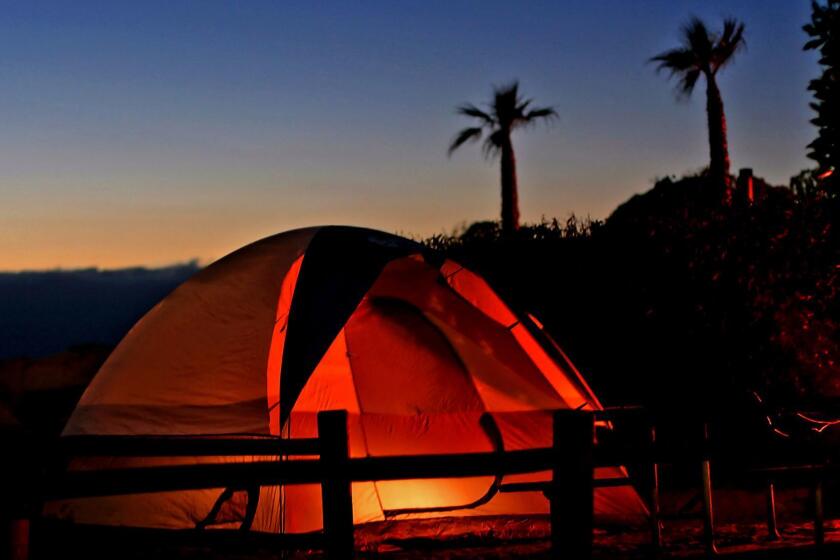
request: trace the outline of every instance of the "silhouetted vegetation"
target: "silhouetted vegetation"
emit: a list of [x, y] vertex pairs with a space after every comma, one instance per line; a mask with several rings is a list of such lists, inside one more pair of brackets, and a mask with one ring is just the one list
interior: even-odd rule
[[[748, 403], [771, 403], [776, 409], [818, 407], [840, 397], [840, 240], [837, 230], [840, 202], [829, 187], [838, 157], [837, 71], [840, 1], [830, 0], [824, 5], [814, 2], [812, 23], [804, 27], [811, 39], [804, 48], [820, 50], [824, 74], [809, 85], [818, 102], [812, 105], [818, 115], [812, 122], [821, 130], [809, 154], [820, 166], [792, 177], [789, 187], [773, 187], [745, 172], [736, 186], [730, 173], [725, 110], [715, 77], [745, 45], [743, 22], [726, 18], [720, 32], [711, 32], [702, 20], [693, 17], [682, 29], [682, 45], [650, 59], [678, 80], [677, 95], [690, 96], [701, 77], [706, 81], [710, 168], [697, 176], [661, 179], [649, 192], [629, 199], [604, 222], [576, 219], [544, 221], [517, 229], [515, 166], [512, 180], [513, 206], [507, 203], [505, 156], [502, 161], [503, 223], [479, 222], [454, 235], [432, 237], [425, 242], [481, 273], [521, 311], [532, 312], [561, 343], [592, 380], [597, 393], [609, 404], [641, 403], [654, 408], [708, 416], [742, 408]], [[481, 127], [463, 129], [453, 142], [450, 151], [492, 129], [484, 153], [497, 153], [509, 135], [500, 131], [498, 112], [489, 115], [468, 104], [458, 111], [481, 120]], [[515, 87], [496, 94], [496, 108], [502, 94], [509, 109], [522, 116]]]
[[515, 154], [511, 137], [512, 132], [516, 129], [533, 124], [537, 121], [553, 118], [557, 114], [552, 107], [529, 108], [533, 100], [521, 98], [518, 89], [518, 81], [508, 86], [494, 89], [493, 101], [489, 105], [488, 111], [484, 111], [471, 104], [464, 104], [457, 108], [458, 113], [478, 120], [478, 126], [463, 128], [453, 140], [448, 151], [450, 155], [464, 143], [477, 141], [486, 133], [483, 149], [485, 157], [493, 157], [500, 156], [501, 178], [502, 218], [502, 230], [508, 234], [518, 229], [519, 223], [518, 190]]
[[709, 177], [697, 176], [680, 179], [662, 178], [650, 192], [632, 197], [603, 222], [572, 218], [524, 226], [512, 237], [502, 236], [497, 223], [476, 223], [457, 236], [437, 236], [426, 242], [485, 275], [500, 292], [522, 310], [534, 313], [592, 380], [596, 392], [610, 405], [634, 403], [701, 414], [740, 407], [752, 399], [753, 390], [778, 406], [818, 406], [826, 399], [840, 396], [840, 267], [840, 237], [835, 227], [840, 209], [837, 200], [769, 185], [756, 178], [757, 201], [750, 205], [737, 191], [733, 207], [723, 208], [709, 193]]
[[804, 26], [804, 30], [810, 38], [805, 46], [805, 50], [817, 50], [820, 55], [819, 63], [824, 68], [820, 77], [811, 81], [808, 88], [813, 94], [816, 100], [811, 106], [818, 115], [810, 121], [818, 128], [818, 137], [808, 145], [809, 151], [808, 156], [819, 164], [818, 175], [828, 180], [829, 184], [837, 186], [836, 170], [840, 167], [840, 0], [828, 0], [825, 5], [812, 1], [812, 18], [810, 23]]
[[732, 19], [725, 19], [722, 32], [718, 34], [710, 32], [704, 22], [697, 18], [692, 18], [682, 29], [682, 45], [653, 57], [650, 61], [658, 63], [658, 70], [668, 70], [671, 75], [679, 78], [677, 89], [678, 95], [685, 96], [691, 95], [701, 75], [705, 78], [707, 89], [707, 111], [710, 157], [709, 173], [716, 186], [729, 187], [730, 165], [727, 136], [727, 125], [722, 98], [716, 80], [717, 73], [732, 61], [735, 54], [745, 46], [744, 35], [744, 24]]

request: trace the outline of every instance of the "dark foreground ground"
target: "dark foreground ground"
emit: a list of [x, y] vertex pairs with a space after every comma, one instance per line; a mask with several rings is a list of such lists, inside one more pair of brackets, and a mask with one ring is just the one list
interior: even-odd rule
[[[202, 534], [71, 527], [55, 525], [33, 527], [32, 558], [83, 558], [87, 560], [110, 558], [129, 560], [144, 558], [176, 559], [224, 559], [247, 560], [276, 558], [295, 559], [323, 557], [323, 553], [300, 542], [304, 549], [284, 552], [277, 537], [266, 535], [244, 535], [218, 531]], [[412, 536], [406, 536], [406, 524], [379, 523], [357, 528], [357, 547], [360, 557], [377, 557], [397, 559], [461, 559], [478, 558], [493, 559], [552, 558], [548, 540], [548, 521], [543, 518], [507, 518], [494, 520], [492, 527], [482, 522], [482, 529], [465, 536], [464, 519], [410, 522]], [[765, 526], [756, 524], [726, 524], [718, 528], [718, 546], [721, 554], [731, 558], [783, 559], [837, 558], [840, 554], [840, 522], [827, 522], [826, 527], [826, 545], [814, 547], [812, 525], [805, 523], [781, 525], [781, 540], [768, 540]], [[621, 531], [600, 529], [596, 531], [593, 559], [625, 558], [638, 559], [655, 557], [649, 545], [649, 534], [642, 530]], [[659, 558], [704, 558], [700, 522], [668, 522], [663, 533], [664, 543]]]
[[[547, 520], [511, 520], [509, 530], [518, 523], [528, 523], [532, 536], [523, 536], [520, 527], [515, 532], [519, 535], [511, 539], [500, 530], [494, 535], [483, 535], [479, 537], [452, 537], [418, 538], [403, 540], [385, 540], [371, 544], [368, 550], [374, 554], [394, 558], [414, 559], [420, 558], [460, 559], [475, 558], [502, 559], [535, 558], [557, 558], [551, 553], [547, 537], [549, 528]], [[768, 541], [766, 529], [763, 525], [745, 524], [728, 524], [720, 527], [717, 534], [719, 551], [733, 557], [756, 558], [837, 558], [840, 553], [840, 522], [827, 526], [826, 543], [820, 550], [813, 546], [813, 530], [810, 524], [788, 525], [782, 528], [782, 538], [777, 541]], [[650, 534], [643, 530], [611, 530], [601, 529], [596, 531], [592, 558], [601, 559], [617, 558], [640, 559], [657, 557], [650, 545]], [[664, 545], [660, 551], [659, 558], [703, 558], [704, 554], [701, 523], [696, 522], [667, 523], [663, 532]]]

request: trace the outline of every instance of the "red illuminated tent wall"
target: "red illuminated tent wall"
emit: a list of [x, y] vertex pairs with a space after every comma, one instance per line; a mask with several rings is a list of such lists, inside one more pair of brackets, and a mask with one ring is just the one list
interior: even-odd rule
[[[328, 409], [348, 409], [351, 455], [431, 454], [529, 448], [551, 444], [550, 409], [601, 407], [577, 370], [532, 319], [516, 316], [478, 275], [403, 238], [365, 229], [333, 226], [292, 231], [255, 242], [214, 263], [175, 290], [132, 328], [97, 374], [65, 428], [64, 435], [147, 435], [272, 434], [293, 437], [316, 436], [316, 412]], [[492, 477], [364, 483], [352, 487], [355, 523], [419, 517], [547, 513], [547, 500], [538, 492], [497, 494]], [[78, 522], [168, 528], [239, 527], [245, 516], [248, 494], [238, 492], [220, 501], [221, 489], [52, 502], [46, 513]], [[303, 532], [322, 528], [319, 486], [262, 487], [251, 529], [270, 532]], [[630, 488], [607, 488], [596, 491], [596, 515], [609, 520], [638, 521], [645, 508]], [[75, 461], [73, 468], [183, 463], [208, 459], [95, 458]], [[545, 475], [507, 477], [506, 481], [544, 479]]]

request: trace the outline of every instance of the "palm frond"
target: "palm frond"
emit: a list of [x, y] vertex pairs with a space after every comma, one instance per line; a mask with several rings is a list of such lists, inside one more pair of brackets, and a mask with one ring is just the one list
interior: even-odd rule
[[486, 138], [482, 146], [483, 155], [487, 158], [491, 158], [496, 156], [500, 151], [507, 135], [507, 132], [501, 129], [497, 129], [490, 135]]
[[532, 110], [524, 114], [524, 120], [527, 122], [531, 122], [535, 121], [539, 119], [546, 119], [550, 120], [557, 117], [558, 115], [556, 111], [553, 107], [542, 107], [540, 108], [532, 109]]
[[455, 137], [449, 147], [447, 152], [449, 156], [457, 149], [465, 143], [477, 141], [482, 135], [482, 127], [469, 127], [460, 131]]
[[472, 104], [466, 103], [456, 108], [457, 113], [462, 115], [476, 118], [481, 120], [487, 125], [492, 126], [495, 122], [491, 115]]
[[703, 21], [693, 16], [682, 28], [682, 45], [653, 57], [648, 61], [657, 63], [657, 71], [669, 71], [669, 77], [680, 77], [676, 87], [677, 97], [686, 97], [691, 95], [701, 75], [711, 76], [732, 60], [735, 53], [746, 45], [743, 36], [744, 24], [734, 19], [725, 19], [721, 35], [712, 34]]
[[502, 95], [511, 99], [515, 100], [519, 100], [519, 94], [518, 90], [519, 84], [518, 80], [514, 80], [508, 84], [497, 89]]
[[696, 56], [700, 61], [707, 62], [711, 58], [714, 40], [705, 24], [700, 18], [693, 16], [683, 28], [683, 34], [684, 46], [694, 52]]
[[711, 64], [714, 72], [725, 66], [733, 60], [734, 54], [746, 47], [746, 42], [744, 38], [744, 24], [734, 19], [725, 19], [722, 33], [716, 42], [713, 49]]
[[481, 120], [480, 125], [463, 129], [455, 136], [448, 150], [449, 155], [465, 143], [479, 140], [486, 131], [487, 134], [482, 145], [483, 156], [490, 158], [498, 155], [502, 148], [510, 142], [510, 132], [516, 128], [528, 125], [542, 119], [551, 119], [557, 115], [553, 107], [541, 107], [531, 108], [533, 100], [529, 98], [522, 98], [519, 93], [519, 85], [516, 80], [506, 85], [493, 87], [493, 99], [486, 110], [479, 109], [476, 105], [469, 103], [462, 104], [456, 108], [456, 113]]
[[700, 69], [695, 68], [683, 73], [681, 78], [676, 88], [678, 97], [689, 97], [692, 93], [701, 74]]
[[518, 82], [515, 81], [508, 85], [494, 88], [493, 112], [497, 122], [502, 127], [507, 126], [518, 117], [517, 108], [521, 102], [518, 91]]
[[734, 42], [735, 37], [743, 34], [744, 24], [733, 18], [727, 18], [724, 20], [723, 31], [718, 41], [719, 43]]
[[657, 62], [657, 71], [661, 71], [665, 70], [669, 71], [671, 76], [675, 74], [687, 71], [697, 66], [697, 59], [695, 53], [687, 48], [681, 47], [666, 51], [649, 59], [649, 62]]

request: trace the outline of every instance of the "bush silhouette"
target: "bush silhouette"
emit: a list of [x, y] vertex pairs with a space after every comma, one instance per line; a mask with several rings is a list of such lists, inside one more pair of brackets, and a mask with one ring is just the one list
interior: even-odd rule
[[475, 223], [458, 236], [437, 236], [425, 242], [484, 275], [518, 310], [533, 313], [585, 372], [606, 404], [639, 404], [707, 416], [740, 409], [756, 393], [778, 406], [819, 406], [840, 394], [840, 292], [840, 239], [837, 232], [838, 200], [756, 182], [762, 194], [755, 203], [721, 207], [706, 175], [659, 180], [651, 191], [626, 201], [605, 222], [571, 219], [524, 226], [513, 237], [504, 237], [494, 222]]

